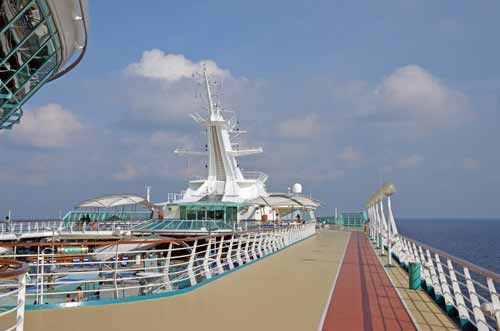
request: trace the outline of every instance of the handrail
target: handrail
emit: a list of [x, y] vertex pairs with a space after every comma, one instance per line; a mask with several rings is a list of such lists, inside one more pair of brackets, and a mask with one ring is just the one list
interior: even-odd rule
[[[278, 227], [270, 231], [218, 234], [181, 239], [137, 240], [114, 241], [109, 249], [79, 254], [66, 254], [54, 251], [46, 252], [40, 249], [34, 254], [14, 254], [8, 256], [28, 261], [30, 268], [28, 290], [26, 296], [39, 305], [55, 303], [60, 307], [70, 300], [77, 302], [89, 300], [116, 299], [173, 291], [192, 286], [284, 248], [315, 233], [315, 223]], [[120, 244], [134, 243], [138, 249], [121, 248]], [[67, 243], [43, 243], [43, 246], [54, 246], [69, 245]], [[140, 248], [139, 243], [151, 243], [158, 246]], [[2, 307], [9, 306], [8, 302], [0, 298]], [[87, 244], [103, 245], [103, 242]], [[160, 243], [171, 243], [161, 247]], [[185, 240], [194, 241], [188, 245]]]
[[86, 52], [88, 43], [88, 31], [86, 18], [84, 8], [83, 10], [82, 0], [78, 0], [81, 13], [82, 20], [85, 37], [83, 48], [80, 53], [77, 59], [61, 71], [56, 73], [48, 80], [49, 82], [54, 80], [64, 75], [70, 71], [74, 68], [80, 63], [84, 56]]
[[[229, 236], [237, 234], [248, 234], [255, 233], [258, 231], [234, 231], [221, 233], [214, 232], [209, 235], [205, 235], [181, 238], [180, 239], [174, 238], [161, 239], [157, 238], [141, 240], [120, 240], [96, 241], [68, 242], [48, 242], [26, 243], [22, 242], [16, 243], [0, 243], [0, 247], [42, 247], [77, 246], [93, 246], [134, 244], [151, 244], [170, 243], [191, 242], [197, 240], [209, 239], [209, 238]], [[264, 228], [257, 232], [269, 232], [273, 231], [273, 228], [268, 229]], [[299, 226], [297, 225], [289, 225], [292, 226]]]
[[407, 237], [399, 234], [399, 237], [403, 238], [420, 246], [425, 249], [427, 249], [444, 257], [449, 259], [453, 262], [455, 262], [460, 265], [467, 267], [469, 270], [485, 277], [491, 278], [493, 280], [500, 283], [500, 275], [494, 272], [474, 264], [468, 261], [458, 257], [454, 256], [434, 247], [422, 243], [416, 240]]
[[[28, 271], [28, 266], [26, 263], [14, 260], [0, 259], [0, 279], [10, 278], [18, 276], [24, 274]], [[7, 270], [5, 270], [5, 267], [7, 267]]]

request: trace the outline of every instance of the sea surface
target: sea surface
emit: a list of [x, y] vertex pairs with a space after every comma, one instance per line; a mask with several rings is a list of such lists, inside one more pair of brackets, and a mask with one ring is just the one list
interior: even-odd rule
[[402, 218], [396, 220], [399, 232], [408, 237], [444, 251], [448, 253], [500, 274], [500, 220], [488, 219], [432, 219]]

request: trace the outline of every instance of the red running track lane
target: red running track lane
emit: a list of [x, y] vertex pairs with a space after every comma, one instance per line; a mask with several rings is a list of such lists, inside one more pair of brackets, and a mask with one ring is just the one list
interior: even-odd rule
[[363, 330], [372, 331], [386, 330], [395, 331], [413, 331], [417, 329], [385, 271], [364, 233], [360, 232], [352, 232], [325, 318], [321, 331], [359, 331]]

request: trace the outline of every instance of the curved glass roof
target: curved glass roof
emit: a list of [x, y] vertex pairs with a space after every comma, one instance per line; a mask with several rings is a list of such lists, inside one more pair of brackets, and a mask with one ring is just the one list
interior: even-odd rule
[[158, 233], [173, 233], [177, 232], [181, 233], [192, 232], [223, 231], [232, 231], [232, 226], [221, 220], [154, 220], [142, 224], [134, 228], [133, 231], [139, 232]]
[[312, 199], [302, 195], [294, 195], [282, 193], [272, 193], [267, 196], [260, 196], [250, 200], [246, 202], [249, 204], [267, 206], [278, 209], [315, 209], [319, 207], [320, 203]]
[[134, 195], [128, 195], [124, 194], [122, 195], [113, 195], [103, 196], [83, 201], [76, 207], [81, 208], [110, 208], [129, 205], [136, 205], [141, 204], [147, 207], [153, 206], [148, 202], [146, 198], [140, 196]]

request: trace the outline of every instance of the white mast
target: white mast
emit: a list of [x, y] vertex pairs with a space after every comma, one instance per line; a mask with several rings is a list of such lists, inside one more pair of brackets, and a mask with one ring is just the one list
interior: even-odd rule
[[234, 132], [240, 132], [234, 129], [236, 125], [232, 119], [226, 120], [224, 117], [219, 104], [214, 103], [209, 77], [205, 64], [203, 67], [203, 78], [208, 106], [208, 118], [196, 113], [190, 115], [196, 122], [207, 129], [207, 151], [193, 151], [178, 149], [174, 151], [177, 154], [189, 155], [193, 156], [198, 155], [204, 155], [208, 156], [208, 175], [206, 180], [196, 180], [190, 181], [189, 187], [184, 196], [184, 201], [196, 201], [207, 195], [221, 195], [223, 201], [242, 201], [256, 197], [260, 195], [267, 195], [264, 184], [267, 176], [261, 174], [252, 178], [245, 178], [238, 165], [236, 158], [239, 157], [263, 152], [261, 147], [255, 148], [242, 149], [236, 144], [232, 143], [231, 139]]

